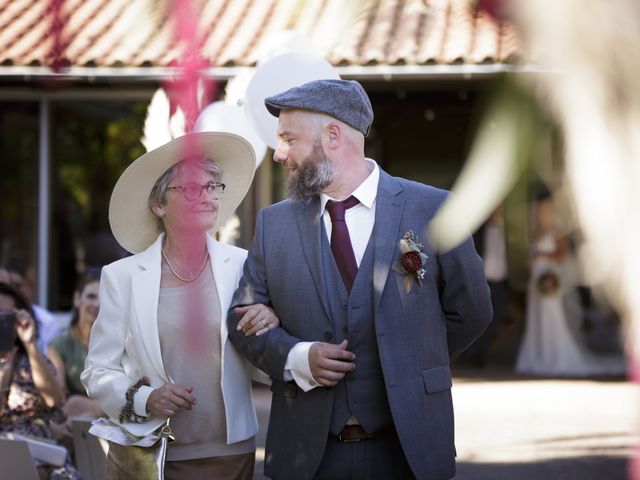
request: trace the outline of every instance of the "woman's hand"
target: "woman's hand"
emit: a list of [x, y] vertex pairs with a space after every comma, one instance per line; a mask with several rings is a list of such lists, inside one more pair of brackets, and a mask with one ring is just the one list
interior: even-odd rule
[[36, 340], [36, 330], [35, 321], [29, 313], [25, 310], [21, 309], [22, 310], [16, 310], [16, 330], [18, 337], [25, 347], [26, 348], [35, 344]]
[[170, 417], [176, 414], [180, 408], [191, 410], [196, 403], [196, 398], [192, 395], [193, 387], [187, 387], [177, 384], [165, 384], [165, 385], [152, 391], [147, 400], [146, 410], [157, 415], [162, 416]]
[[271, 329], [278, 327], [280, 322], [273, 309], [263, 304], [255, 304], [242, 307], [236, 307], [235, 310], [238, 314], [243, 315], [237, 326], [238, 331], [242, 330], [246, 337], [253, 335], [259, 336]]
[[57, 378], [53, 366], [39, 350], [36, 344], [36, 326], [34, 318], [25, 310], [16, 310], [16, 329], [17, 335], [24, 346], [27, 354], [32, 374], [34, 385], [43, 399], [46, 405], [50, 407], [61, 404], [64, 400], [65, 396], [64, 391]]

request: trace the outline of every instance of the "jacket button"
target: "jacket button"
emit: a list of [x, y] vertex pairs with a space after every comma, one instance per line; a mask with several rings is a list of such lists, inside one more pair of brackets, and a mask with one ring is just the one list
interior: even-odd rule
[[332, 340], [333, 336], [330, 332], [326, 331], [328, 332], [324, 332], [323, 336], [324, 340], [328, 341]]

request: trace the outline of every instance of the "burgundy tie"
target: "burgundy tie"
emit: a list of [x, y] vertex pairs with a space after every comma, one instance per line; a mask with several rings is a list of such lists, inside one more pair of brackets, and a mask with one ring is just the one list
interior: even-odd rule
[[350, 208], [360, 203], [353, 195], [341, 202], [327, 201], [326, 208], [332, 220], [331, 248], [346, 289], [350, 293], [358, 269], [349, 234], [345, 219], [345, 211]]

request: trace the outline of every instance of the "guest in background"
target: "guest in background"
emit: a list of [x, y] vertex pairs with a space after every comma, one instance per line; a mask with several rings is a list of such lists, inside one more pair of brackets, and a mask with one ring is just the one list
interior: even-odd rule
[[483, 334], [469, 349], [465, 356], [474, 364], [481, 367], [485, 366], [489, 360], [490, 354], [491, 342], [497, 331], [504, 325], [509, 297], [507, 249], [502, 204], [491, 213], [489, 218], [474, 237], [477, 250], [483, 259], [484, 271], [490, 289], [493, 312], [493, 319]]
[[[87, 352], [91, 328], [98, 315], [100, 304], [98, 294], [100, 275], [99, 270], [90, 270], [79, 281], [74, 296], [74, 308], [69, 329], [57, 337], [50, 343], [48, 351], [50, 359], [58, 371], [67, 394], [71, 396], [79, 395], [88, 400], [85, 389], [80, 380], [80, 375], [84, 369], [84, 364]], [[91, 400], [92, 407], [88, 412], [99, 412]], [[82, 411], [73, 413], [79, 415]]]
[[[30, 304], [19, 291], [6, 284], [0, 284], [0, 311], [10, 311], [16, 313], [15, 343], [11, 350], [0, 353], [0, 382], [3, 386], [0, 414], [0, 432], [10, 432], [50, 439], [54, 438], [49, 422], [64, 418], [60, 408], [64, 399], [64, 393], [56, 377], [54, 367], [36, 346], [37, 327]], [[38, 467], [41, 478], [60, 479], [80, 479], [79, 475], [68, 456], [65, 465], [61, 467], [42, 465]]]
[[516, 371], [520, 373], [539, 375], [570, 376], [579, 376], [613, 374], [622, 374], [626, 371], [624, 359], [612, 356], [594, 356], [584, 348], [583, 343], [570, 329], [564, 304], [564, 292], [573, 286], [565, 274], [564, 263], [567, 257], [568, 247], [567, 240], [557, 228], [554, 206], [551, 196], [540, 198], [534, 207], [535, 231], [530, 251], [531, 271], [527, 297], [526, 327], [517, 360]]
[[90, 332], [99, 310], [99, 300], [98, 293], [100, 274], [99, 270], [89, 270], [80, 280], [74, 295], [74, 307], [71, 322], [69, 329], [54, 339], [50, 344], [48, 350], [48, 356], [56, 368], [67, 397], [63, 407], [63, 411], [67, 419], [65, 423], [60, 426], [61, 434], [69, 440], [72, 438], [71, 417], [97, 417], [101, 415], [101, 411], [93, 400], [88, 397], [80, 379], [80, 375], [84, 369], [84, 365], [87, 353]]
[[49, 343], [56, 337], [62, 333], [63, 327], [48, 310], [34, 303], [33, 292], [32, 286], [26, 277], [25, 270], [22, 266], [13, 264], [7, 267], [10, 277], [10, 285], [19, 290], [22, 294], [30, 303], [33, 309], [38, 327], [38, 332], [37, 345], [41, 352], [46, 355]]

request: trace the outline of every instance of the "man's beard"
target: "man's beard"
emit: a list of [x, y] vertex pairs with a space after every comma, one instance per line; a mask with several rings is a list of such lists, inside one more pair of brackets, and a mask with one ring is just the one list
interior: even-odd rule
[[289, 176], [287, 182], [287, 197], [293, 200], [304, 200], [310, 197], [318, 195], [333, 182], [335, 171], [333, 165], [325, 154], [320, 143], [316, 141], [311, 152]]

